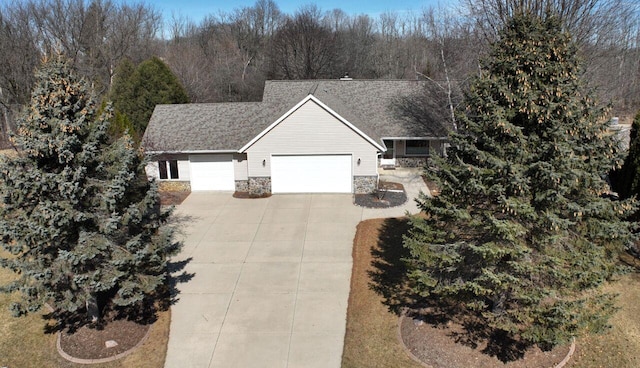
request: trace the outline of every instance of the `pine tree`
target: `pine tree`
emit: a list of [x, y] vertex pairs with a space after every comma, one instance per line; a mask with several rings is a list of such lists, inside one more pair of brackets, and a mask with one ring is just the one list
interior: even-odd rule
[[122, 119], [128, 119], [138, 140], [142, 137], [156, 104], [164, 104], [187, 103], [189, 99], [182, 85], [166, 64], [156, 56], [143, 62], [135, 70], [132, 63], [126, 60], [119, 66], [110, 95], [117, 113], [124, 115], [117, 118]]
[[609, 190], [603, 176], [619, 163], [618, 145], [613, 136], [607, 133], [606, 109], [598, 107], [582, 81], [576, 49], [556, 17], [550, 15], [542, 19], [527, 14], [514, 17], [502, 31], [483, 64], [482, 74], [473, 81], [465, 97], [466, 110], [459, 118], [460, 132], [451, 136], [452, 144], [447, 158], [436, 160], [437, 170], [427, 174], [442, 190], [435, 198], [419, 197], [419, 205], [426, 216], [413, 216], [405, 244], [409, 251], [409, 276], [415, 291], [426, 300], [465, 318], [474, 318], [496, 336], [505, 336], [530, 344], [553, 346], [583, 332], [602, 329], [613, 310], [613, 296], [600, 292], [598, 286], [618, 273], [617, 255], [632, 240], [632, 224], [621, 219], [635, 208], [635, 201], [613, 201], [602, 195]]
[[109, 299], [111, 308], [126, 312], [136, 311], [154, 313], [156, 302], [164, 297], [168, 282], [167, 259], [179, 250], [179, 244], [173, 241], [173, 230], [166, 225], [169, 213], [160, 209], [156, 183], [147, 181], [141, 156], [127, 135], [113, 142], [108, 133], [110, 107], [101, 115], [97, 114], [97, 103], [85, 80], [79, 78], [61, 57], [46, 62], [37, 74], [37, 83], [31, 97], [31, 103], [18, 123], [17, 134], [13, 137], [20, 150], [16, 158], [6, 158], [0, 162], [0, 185], [2, 196], [0, 211], [0, 234], [3, 248], [11, 255], [0, 259], [0, 265], [17, 273], [15, 281], [3, 287], [4, 292], [20, 292], [24, 298], [12, 306], [13, 312], [18, 315], [39, 310], [45, 302], [51, 304], [60, 323], [65, 324], [86, 311], [94, 321], [103, 307], [98, 301]]

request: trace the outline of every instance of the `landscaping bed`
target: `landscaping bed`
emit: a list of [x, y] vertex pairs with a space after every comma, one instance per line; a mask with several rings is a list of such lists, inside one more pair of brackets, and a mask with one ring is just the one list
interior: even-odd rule
[[164, 206], [177, 205], [181, 204], [189, 195], [191, 193], [188, 191], [160, 191], [159, 193], [161, 206], [162, 205]]
[[[60, 347], [63, 352], [74, 358], [85, 359], [85, 360], [109, 358], [128, 351], [134, 348], [137, 344], [143, 340], [149, 330], [150, 326], [137, 323], [133, 321], [125, 320], [115, 320], [99, 328], [91, 328], [87, 326], [83, 326], [73, 333], [63, 332], [60, 335]], [[109, 347], [107, 344], [111, 342], [116, 342], [117, 346]]]
[[236, 191], [233, 195], [234, 198], [245, 199], [253, 199], [266, 198], [271, 197], [271, 193], [260, 194], [262, 195], [253, 194], [248, 192], [244, 192]]
[[[363, 221], [358, 226], [354, 240], [352, 277], [347, 316], [347, 327], [342, 365], [343, 368], [396, 367], [400, 368], [421, 367], [421, 363], [412, 360], [407, 349], [432, 368], [443, 367], [503, 367], [508, 368], [537, 367], [553, 367], [563, 359], [569, 350], [569, 346], [559, 347], [549, 352], [543, 352], [536, 348], [528, 351], [519, 359], [505, 364], [494, 356], [483, 352], [485, 346], [481, 341], [476, 345], [466, 342], [460, 333], [460, 326], [453, 323], [433, 324], [416, 321], [408, 316], [399, 328], [401, 313], [411, 300], [406, 288], [405, 270], [401, 259], [407, 255], [402, 243], [402, 236], [408, 228], [407, 219], [388, 218]], [[619, 368], [631, 368], [640, 367], [640, 321], [637, 317], [640, 313], [640, 274], [634, 272], [604, 286], [606, 292], [619, 293], [618, 304], [620, 309], [611, 320], [611, 328], [604, 334], [585, 337], [577, 340], [575, 353], [564, 367], [579, 368], [614, 367]], [[626, 259], [629, 264], [637, 261]], [[407, 344], [406, 351], [401, 340]]]
[[[17, 292], [12, 294], [0, 294], [0, 367], [87, 367], [87, 365], [70, 362], [62, 357], [55, 348], [58, 334], [45, 332], [44, 326], [47, 322], [54, 323], [44, 318], [46, 311], [35, 312], [18, 318], [11, 316], [9, 305], [20, 297]], [[150, 326], [143, 326], [144, 332], [150, 329], [146, 340], [130, 354], [114, 361], [96, 364], [92, 364], [91, 367], [100, 368], [140, 367], [157, 368], [163, 367], [166, 354], [170, 322], [170, 311], [160, 311], [157, 320]], [[132, 329], [128, 328], [118, 331], [122, 325], [115, 325], [111, 327], [107, 324], [103, 331], [113, 330], [114, 334], [108, 336], [125, 345], [125, 334], [132, 333]], [[98, 330], [84, 332], [72, 338], [75, 340], [96, 341], [103, 347], [104, 343], [99, 337], [91, 336], [91, 332], [100, 335], [106, 333]], [[14, 276], [4, 269], [0, 269], [0, 282], [5, 283]], [[96, 358], [99, 348], [85, 348], [93, 353]], [[64, 351], [71, 353], [68, 349], [68, 344]], [[140, 336], [141, 329], [135, 335]], [[131, 341], [128, 345], [138, 343]], [[140, 340], [134, 336], [133, 340]], [[85, 357], [92, 356], [85, 353]]]
[[389, 208], [399, 206], [403, 204], [407, 201], [407, 196], [402, 184], [393, 182], [386, 182], [380, 181], [378, 189], [375, 193], [361, 194], [354, 194], [354, 203], [359, 206], [370, 208]]

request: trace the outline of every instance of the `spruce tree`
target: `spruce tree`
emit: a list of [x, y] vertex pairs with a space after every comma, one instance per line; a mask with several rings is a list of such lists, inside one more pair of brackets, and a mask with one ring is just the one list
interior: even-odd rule
[[179, 251], [179, 244], [173, 241], [173, 230], [165, 224], [170, 214], [160, 208], [156, 184], [147, 180], [141, 155], [134, 147], [132, 140], [126, 135], [114, 142], [108, 134], [110, 106], [99, 116], [97, 102], [85, 80], [79, 78], [65, 61], [60, 57], [45, 63], [37, 73], [37, 82], [28, 107], [18, 123], [17, 133], [13, 138], [19, 150], [17, 157], [5, 157], [0, 163], [0, 187], [2, 198], [0, 209], [0, 234], [4, 248], [10, 255], [0, 259], [0, 265], [17, 273], [15, 280], [2, 288], [6, 292], [21, 292], [23, 299], [11, 307], [16, 315], [37, 311], [46, 303], [51, 304], [60, 323], [64, 324], [87, 312], [91, 320], [95, 320], [104, 305], [97, 306], [99, 301], [108, 300], [110, 306], [119, 311], [155, 312], [156, 302], [164, 297], [168, 281], [167, 258]]
[[547, 347], [562, 343], [583, 332], [602, 329], [613, 310], [613, 296], [600, 292], [598, 286], [618, 273], [617, 256], [632, 239], [632, 224], [622, 219], [635, 208], [635, 201], [613, 201], [603, 196], [609, 189], [604, 177], [620, 161], [617, 141], [607, 132], [606, 109], [599, 107], [580, 78], [581, 72], [574, 45], [556, 17], [549, 15], [543, 19], [522, 13], [513, 18], [500, 33], [483, 65], [482, 72], [472, 83], [465, 97], [466, 109], [459, 117], [460, 131], [451, 135], [452, 144], [447, 158], [434, 160], [437, 170], [426, 173], [440, 188], [441, 194], [432, 198], [421, 196], [418, 201], [425, 216], [413, 216], [405, 244], [409, 251], [409, 275], [414, 289], [424, 300], [463, 318], [471, 318], [486, 328], [491, 336], [502, 336]]

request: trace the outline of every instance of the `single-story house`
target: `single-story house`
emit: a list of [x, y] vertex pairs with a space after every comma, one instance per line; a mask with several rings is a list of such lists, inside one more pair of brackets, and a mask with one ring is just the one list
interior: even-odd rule
[[425, 82], [405, 80], [357, 80], [344, 78], [335, 80], [266, 81], [262, 102], [204, 103], [161, 105], [156, 106], [142, 141], [145, 152], [151, 157], [146, 174], [163, 182], [169, 182], [192, 191], [240, 191], [254, 194], [277, 193], [366, 193], [376, 190], [379, 167], [410, 166], [423, 166], [430, 154], [442, 154], [445, 148], [448, 130], [443, 123], [418, 124], [398, 113], [403, 98], [422, 93]]

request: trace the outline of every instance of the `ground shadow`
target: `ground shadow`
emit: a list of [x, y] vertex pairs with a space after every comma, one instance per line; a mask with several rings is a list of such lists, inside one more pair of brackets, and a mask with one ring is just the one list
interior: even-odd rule
[[404, 260], [409, 257], [409, 252], [403, 245], [403, 237], [408, 231], [410, 227], [408, 218], [390, 218], [385, 220], [379, 231], [378, 243], [371, 248], [373, 260], [372, 268], [368, 273], [370, 280], [369, 287], [383, 298], [383, 302], [391, 312], [398, 314], [404, 313], [409, 318], [429, 324], [437, 328], [448, 330], [448, 336], [456, 343], [465, 345], [475, 349], [479, 349], [484, 354], [495, 357], [504, 363], [524, 358], [525, 351], [533, 345], [526, 342], [511, 338], [506, 332], [488, 327], [478, 315], [474, 315], [457, 304], [450, 301], [419, 297], [409, 288], [409, 280], [407, 274], [407, 265]]
[[157, 320], [158, 312], [168, 310], [170, 306], [176, 303], [179, 292], [178, 285], [193, 279], [194, 273], [188, 273], [184, 270], [191, 258], [185, 260], [168, 262], [166, 271], [168, 276], [168, 281], [153, 294], [131, 306], [117, 306], [111, 302], [117, 291], [116, 289], [98, 294], [98, 302], [101, 318], [94, 322], [90, 320], [84, 308], [73, 311], [54, 309], [55, 305], [49, 305], [49, 312], [41, 316], [45, 320], [44, 333], [56, 333], [62, 331], [73, 333], [86, 326], [94, 329], [101, 330], [112, 321], [121, 320], [128, 320], [143, 325], [153, 324]]
[[[187, 282], [193, 278], [195, 274], [184, 271], [192, 258], [181, 259], [175, 258], [169, 258], [165, 265], [165, 269], [158, 274], [165, 277], [166, 282], [152, 294], [148, 294], [132, 306], [116, 306], [112, 301], [118, 290], [118, 286], [107, 292], [98, 293], [97, 300], [101, 318], [95, 322], [89, 319], [86, 309], [82, 308], [72, 311], [58, 310], [53, 302], [47, 305], [49, 312], [41, 316], [45, 320], [44, 333], [56, 333], [62, 331], [73, 333], [85, 326], [99, 330], [103, 329], [109, 322], [125, 319], [143, 325], [148, 325], [153, 323], [157, 320], [158, 312], [167, 310], [177, 302], [179, 293], [178, 285]], [[177, 235], [184, 234], [184, 226], [194, 219], [190, 216], [178, 215], [171, 213], [166, 223]], [[183, 246], [182, 241], [174, 241], [167, 249], [167, 254], [179, 254]], [[168, 211], [173, 212], [173, 208]]]
[[409, 229], [408, 219], [404, 218], [387, 218], [379, 230], [378, 243], [371, 250], [373, 259], [372, 264], [372, 270], [368, 271], [370, 279], [370, 288], [384, 298], [383, 303], [394, 313], [399, 314], [406, 308], [410, 308], [415, 306], [415, 295], [407, 288], [407, 270], [403, 259], [409, 255], [407, 250], [403, 245], [403, 237]]

